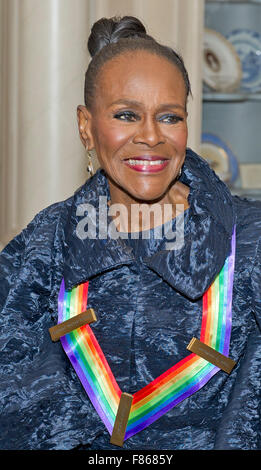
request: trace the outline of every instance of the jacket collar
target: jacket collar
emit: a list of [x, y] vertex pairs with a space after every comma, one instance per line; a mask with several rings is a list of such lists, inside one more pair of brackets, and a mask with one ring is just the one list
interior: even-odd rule
[[[190, 226], [185, 230], [184, 245], [178, 250], [165, 250], [163, 243], [157, 253], [143, 260], [148, 267], [157, 273], [174, 288], [181, 293], [191, 299], [200, 298], [221, 269], [227, 256], [230, 252], [232, 233], [235, 222], [232, 197], [226, 185], [221, 182], [205, 161], [188, 148], [180, 180], [190, 188], [189, 202], [190, 206], [187, 222]], [[133, 263], [135, 259], [131, 249], [123, 239], [100, 238], [102, 234], [97, 223], [95, 239], [85, 238], [84, 215], [87, 209], [92, 210], [93, 230], [95, 229], [95, 215], [98, 222], [98, 209], [106, 211], [106, 203], [110, 198], [109, 185], [104, 170], [98, 170], [95, 175], [91, 178], [75, 193], [65, 229], [64, 277], [66, 289], [70, 289], [76, 285], [85, 281], [96, 275], [121, 265]], [[108, 227], [111, 222], [108, 213], [105, 219]]]

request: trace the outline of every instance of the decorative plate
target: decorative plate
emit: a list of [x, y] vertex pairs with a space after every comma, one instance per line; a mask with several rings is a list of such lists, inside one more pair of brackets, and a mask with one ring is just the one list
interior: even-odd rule
[[259, 33], [245, 29], [238, 29], [231, 32], [227, 37], [227, 38], [236, 50], [240, 58], [242, 66], [242, 71], [243, 73], [241, 83], [241, 89], [248, 92], [257, 92], [261, 91], [261, 36]]
[[237, 159], [227, 144], [223, 141], [217, 136], [213, 134], [209, 133], [202, 133], [202, 139], [200, 149], [200, 154], [203, 158], [207, 160], [210, 166], [220, 178], [223, 181], [227, 183], [232, 183], [238, 178], [239, 174], [239, 167]]
[[232, 91], [236, 89], [240, 86], [242, 75], [242, 71], [240, 59], [233, 45], [221, 34], [211, 29], [205, 29], [204, 36], [203, 59], [203, 80], [209, 87], [217, 91]]

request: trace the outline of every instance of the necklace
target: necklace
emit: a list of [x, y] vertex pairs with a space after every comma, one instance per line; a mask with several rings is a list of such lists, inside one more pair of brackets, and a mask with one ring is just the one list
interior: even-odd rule
[[[196, 354], [192, 353], [182, 359], [176, 364], [133, 395], [133, 399], [128, 417], [124, 441], [144, 429], [179, 403], [203, 387], [220, 369], [216, 366]], [[99, 344], [90, 326], [88, 324], [75, 329], [61, 337], [61, 343], [94, 407], [110, 434], [112, 433], [122, 393]], [[232, 318], [232, 297], [235, 251], [235, 231], [234, 229], [231, 248], [231, 253], [227, 258], [222, 269], [203, 296], [202, 319], [200, 341], [214, 349], [223, 355], [228, 356], [229, 352]], [[60, 288], [58, 303], [58, 323], [61, 323], [87, 310], [88, 286], [88, 281], [75, 287], [69, 291], [65, 290], [64, 279]]]

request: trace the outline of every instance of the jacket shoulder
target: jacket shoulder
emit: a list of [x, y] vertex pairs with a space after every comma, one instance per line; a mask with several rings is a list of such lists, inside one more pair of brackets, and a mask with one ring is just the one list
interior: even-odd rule
[[50, 283], [52, 266], [55, 262], [56, 257], [62, 258], [62, 248], [66, 224], [71, 205], [72, 198], [66, 199], [66, 201], [55, 203], [39, 212], [33, 219], [17, 236], [12, 239], [0, 253], [0, 310], [8, 298], [9, 294], [13, 288], [23, 281], [23, 285], [30, 286], [32, 283], [41, 285], [41, 290], [44, 292]]
[[257, 201], [248, 199], [244, 199], [234, 195], [233, 202], [236, 215], [237, 253], [241, 266], [245, 266], [248, 271], [251, 271], [256, 260], [257, 254], [261, 239], [261, 201]]
[[242, 198], [237, 196], [233, 196], [233, 203], [236, 215], [236, 223], [239, 231], [245, 236], [249, 235], [254, 242], [254, 240], [258, 241], [261, 236], [261, 201]]

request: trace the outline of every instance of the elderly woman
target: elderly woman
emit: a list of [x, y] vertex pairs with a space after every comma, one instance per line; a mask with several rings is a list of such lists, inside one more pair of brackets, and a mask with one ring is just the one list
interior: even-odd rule
[[[101, 168], [68, 200], [55, 204], [39, 213], [23, 232], [8, 244], [1, 254], [1, 370], [1, 424], [0, 447], [4, 449], [119, 449], [119, 444], [112, 438], [121, 404], [125, 415], [122, 449], [261, 449], [259, 408], [261, 341], [261, 285], [260, 266], [261, 204], [233, 197], [227, 187], [198, 155], [187, 147], [187, 100], [190, 93], [189, 79], [181, 57], [168, 47], [159, 44], [147, 34], [140, 21], [132, 17], [100, 19], [93, 25], [88, 45], [92, 59], [86, 72], [85, 105], [77, 107], [80, 137], [88, 152], [95, 149]], [[49, 334], [57, 323], [61, 328], [86, 310], [92, 314], [92, 323], [75, 324], [56, 341]], [[88, 170], [93, 171], [89, 152]]]

